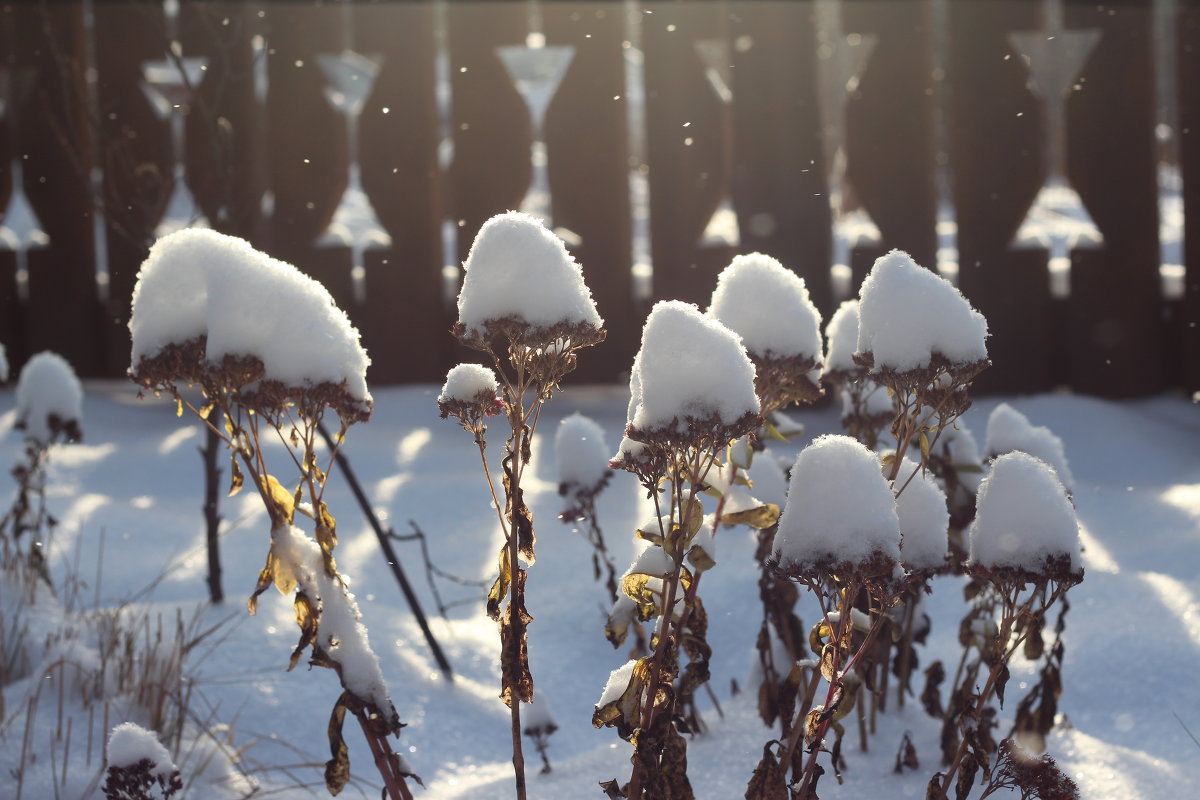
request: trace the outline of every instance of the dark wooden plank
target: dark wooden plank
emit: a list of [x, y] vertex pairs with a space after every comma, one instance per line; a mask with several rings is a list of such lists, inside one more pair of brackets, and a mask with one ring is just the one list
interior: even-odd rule
[[[24, 329], [23, 325], [24, 309], [19, 300], [16, 282], [17, 262], [16, 253], [0, 249], [0, 342], [5, 348], [10, 367], [23, 363], [28, 357], [24, 339]], [[0, 223], [11, 199], [13, 186], [12, 163], [18, 152], [14, 129], [9, 114], [0, 115]], [[16, 54], [12, 41], [13, 22], [12, 17], [14, 9], [12, 3], [5, 3], [0, 5], [0, 70], [5, 70], [0, 80], [8, 80], [11, 86], [11, 74], [17, 69]], [[10, 380], [16, 380], [15, 370], [10, 376]]]
[[105, 374], [100, 332], [100, 311], [93, 260], [92, 227], [93, 204], [89, 178], [94, 156], [84, 80], [84, 31], [82, 2], [64, 2], [43, 4], [15, 3], [11, 15], [14, 31], [15, 63], [37, 70], [31, 94], [18, 110], [18, 147], [23, 156], [25, 192], [50, 239], [48, 247], [29, 252], [28, 346], [31, 353], [51, 349], [66, 358], [83, 378]]
[[345, 119], [330, 105], [323, 92], [327, 82], [316, 55], [342, 51], [345, 14], [341, 5], [327, 6], [304, 3], [274, 3], [266, 7], [264, 21], [268, 45], [267, 154], [269, 161], [269, 187], [275, 201], [269, 227], [269, 249], [272, 254], [291, 263], [326, 286], [339, 306], [345, 309], [353, 303], [350, 248], [343, 247], [316, 247], [316, 241], [331, 221], [348, 180]]
[[654, 296], [660, 299], [680, 299], [706, 307], [713, 291], [717, 273], [728, 263], [735, 251], [726, 245], [705, 246], [698, 243], [713, 213], [718, 209], [731, 177], [732, 111], [715, 93], [705, 74], [705, 67], [694, 47], [697, 41], [728, 38], [728, 10], [725, 2], [682, 3], [670, 2], [645, 2], [642, 20], [642, 40], [645, 53], [646, 108]]
[[932, 34], [927, 4], [919, 0], [866, 0], [842, 4], [843, 32], [877, 35], [877, 43], [855, 90], [846, 103], [846, 132], [847, 176], [863, 206], [879, 228], [883, 247], [852, 255], [853, 283], [856, 287], [876, 256], [895, 247], [906, 251], [921, 265], [933, 269], [936, 263], [936, 191], [934, 163], [932, 57]]
[[493, 215], [519, 206], [531, 179], [531, 123], [528, 110], [495, 51], [497, 47], [524, 44], [528, 29], [527, 4], [520, 2], [484, 2], [466, 0], [449, 4], [447, 16], [452, 92], [452, 131], [455, 155], [450, 170], [447, 200], [451, 215], [460, 222], [459, 255], [463, 260], [480, 225]]
[[830, 279], [831, 247], [831, 220], [818, 106], [815, 50], [795, 43], [815, 41], [813, 2], [782, 3], [777, 0], [756, 0], [731, 7], [730, 35], [733, 42], [734, 194], [744, 252], [759, 251], [772, 255], [804, 278], [811, 296], [827, 320], [834, 308]]
[[1185, 240], [1184, 259], [1186, 266], [1185, 295], [1178, 312], [1178, 330], [1181, 337], [1182, 379], [1184, 387], [1191, 392], [1200, 391], [1200, 1], [1186, 0], [1181, 3], [1177, 27], [1177, 54], [1179, 101], [1179, 134], [1181, 166], [1183, 181]]
[[991, 335], [987, 344], [993, 365], [981, 375], [975, 386], [979, 391], [1031, 392], [1048, 390], [1066, 377], [1054, 373], [1058, 340], [1051, 335], [1052, 307], [1045, 249], [1013, 249], [1012, 240], [1045, 179], [1042, 106], [1028, 88], [1028, 72], [1011, 44], [1010, 33], [1039, 28], [1041, 19], [1034, 4], [997, 1], [960, 3], [949, 5], [947, 71], [950, 88], [947, 116], [950, 165], [954, 180], [960, 289], [987, 318]]
[[168, 122], [160, 119], [140, 87], [143, 80], [142, 63], [166, 59], [169, 41], [161, 4], [114, 2], [93, 5], [93, 36], [97, 73], [98, 126], [97, 131], [98, 162], [103, 172], [102, 199], [109, 280], [105, 322], [105, 345], [108, 372], [119, 376], [129, 367], [130, 342], [127, 326], [136, 275], [153, 239], [153, 233], [164, 212], [173, 187], [173, 166]]
[[446, 333], [453, 321], [442, 302], [441, 256], [439, 235], [441, 178], [437, 161], [438, 134], [435, 83], [434, 9], [432, 4], [388, 3], [355, 7], [354, 31], [357, 50], [384, 55], [381, 70], [360, 121], [360, 152], [364, 188], [382, 225], [392, 238], [392, 248], [366, 252], [366, 302], [353, 314], [373, 361], [368, 375], [373, 384], [419, 381], [436, 382], [444, 378], [451, 355], [452, 338]]
[[608, 0], [601, 2], [544, 3], [543, 9], [545, 31], [549, 45], [567, 45], [575, 47], [572, 63], [549, 108], [546, 123], [548, 166], [554, 209], [554, 224], [569, 229], [581, 237], [581, 245], [572, 248], [603, 317], [608, 321], [606, 342], [581, 354], [573, 382], [612, 382], [628, 371], [638, 344], [640, 309], [635, 308], [631, 269], [631, 233], [623, 41], [625, 36], [622, 4]]
[[181, 3], [178, 29], [184, 57], [205, 57], [207, 66], [186, 120], [186, 160], [189, 187], [213, 229], [253, 241], [261, 240], [261, 199], [265, 186], [265, 171], [261, 170], [262, 116], [256, 91], [253, 37], [261, 32], [262, 18], [258, 17], [259, 5], [235, 0], [190, 1]]
[[[1143, 395], [1159, 391], [1164, 387], [1162, 332], [1163, 306], [1159, 269], [1154, 93], [1151, 10], [1147, 3], [1100, 6], [1073, 2], [1064, 9], [1067, 27], [1101, 29], [1102, 38], [1080, 75], [1081, 90], [1074, 93], [1067, 107], [1067, 173], [1105, 239], [1102, 251], [1075, 251], [1072, 258], [1070, 316], [1071, 387], [1078, 391], [1116, 397]], [[1120, 113], [1114, 113], [1114, 98], [1119, 98]]]

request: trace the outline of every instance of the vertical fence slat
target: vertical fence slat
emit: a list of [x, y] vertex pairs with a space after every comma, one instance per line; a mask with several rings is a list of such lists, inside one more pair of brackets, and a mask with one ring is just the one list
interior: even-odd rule
[[350, 250], [345, 247], [317, 247], [316, 241], [332, 219], [347, 182], [346, 122], [323, 95], [327, 80], [315, 56], [324, 53], [338, 53], [343, 49], [344, 7], [297, 3], [272, 3], [266, 10], [269, 85], [267, 97], [267, 152], [270, 160], [269, 184], [275, 203], [269, 227], [269, 251], [324, 284], [340, 307], [349, 308], [353, 299]]
[[185, 57], [197, 56], [206, 58], [206, 68], [187, 120], [186, 157], [188, 180], [191, 191], [214, 229], [253, 241], [261, 240], [261, 199], [264, 188], [264, 176], [260, 170], [261, 151], [256, 147], [262, 132], [255, 83], [255, 67], [251, 39], [259, 31], [260, 21], [256, 4], [231, 0], [208, 2], [184, 2], [180, 4], [179, 35]]
[[449, 207], [454, 217], [461, 222], [458, 244], [460, 258], [465, 258], [473, 238], [481, 224], [492, 215], [518, 207], [532, 176], [530, 159], [531, 125], [527, 108], [495, 51], [497, 47], [523, 44], [528, 30], [527, 5], [520, 2], [477, 2], [466, 0], [449, 4], [448, 16], [452, 95], [452, 131], [455, 155], [450, 171]]
[[[24, 342], [23, 309], [18, 300], [16, 280], [17, 264], [16, 253], [0, 249], [0, 341], [6, 349], [7, 359], [12, 366], [24, 362], [28, 356]], [[12, 195], [12, 182], [11, 165], [18, 152], [15, 129], [11, 123], [9, 112], [0, 117], [0, 214], [7, 209]], [[0, 4], [0, 45], [5, 50], [0, 55], [0, 67], [10, 74], [18, 68], [16, 54], [10, 46], [11, 35], [4, 35], [3, 31], [13, 31], [16, 25], [15, 7], [13, 3]]]
[[581, 237], [581, 246], [573, 248], [602, 316], [608, 321], [607, 341], [583, 354], [572, 380], [579, 382], [615, 381], [631, 365], [640, 330], [638, 310], [634, 308], [631, 266], [631, 234], [623, 42], [625, 30], [622, 5], [614, 2], [545, 3], [543, 13], [548, 44], [574, 46], [573, 61], [547, 113], [546, 130], [549, 175], [556, 226], [566, 227]]
[[[386, 53], [374, 90], [367, 101], [360, 123], [363, 185], [381, 223], [392, 238], [392, 248], [366, 252], [366, 301], [356, 319], [373, 362], [368, 375], [373, 382], [438, 381], [444, 376], [452, 347], [447, 331], [452, 321], [442, 303], [441, 256], [438, 234], [441, 215], [440, 182], [437, 158], [438, 135], [435, 84], [434, 10], [431, 3], [388, 3], [355, 8], [355, 46], [364, 53]], [[396, 31], [405, 31], [404, 46], [397, 46]]]
[[1179, 135], [1184, 204], [1184, 234], [1185, 290], [1179, 328], [1182, 336], [1183, 384], [1188, 391], [1200, 391], [1200, 1], [1186, 0], [1181, 5], [1177, 26], [1178, 38]]
[[714, 287], [716, 276], [734, 254], [734, 249], [723, 245], [708, 246], [698, 243], [712, 215], [718, 208], [729, 177], [728, 148], [732, 129], [730, 112], [713, 90], [694, 44], [701, 40], [728, 39], [727, 8], [724, 2], [693, 3], [645, 2], [642, 22], [645, 59], [647, 130], [654, 296], [661, 299], [680, 299], [706, 307]]
[[1055, 375], [1057, 342], [1051, 334], [1052, 310], [1046, 249], [1015, 249], [1011, 243], [1045, 177], [1042, 107], [1027, 87], [1029, 73], [1008, 39], [1012, 32], [1037, 29], [1041, 20], [1035, 5], [997, 0], [990, 2], [949, 3], [947, 72], [951, 85], [947, 118], [950, 166], [953, 175], [959, 266], [959, 288], [987, 318], [991, 336], [988, 345], [993, 365], [981, 375], [976, 387], [980, 391], [1034, 392], [1051, 389], [1062, 376]]
[[906, 251], [920, 264], [933, 270], [936, 262], [936, 188], [934, 174], [932, 39], [926, 4], [920, 0], [871, 0], [842, 3], [843, 29], [846, 33], [872, 34], [878, 37], [873, 53], [846, 108], [846, 134], [847, 174], [861, 202], [881, 232], [881, 248], [856, 248], [851, 257], [855, 288], [879, 255], [895, 247]]
[[136, 275], [172, 190], [172, 163], [168, 123], [159, 119], [141, 88], [143, 62], [165, 59], [169, 45], [162, 8], [158, 3], [94, 3], [93, 43], [97, 68], [98, 162], [103, 173], [103, 199], [109, 280], [106, 310], [105, 340], [109, 374], [122, 374], [127, 369], [130, 352], [127, 325]]
[[1073, 252], [1069, 309], [1071, 387], [1077, 391], [1106, 396], [1144, 395], [1163, 388], [1163, 304], [1159, 271], [1156, 159], [1154, 144], [1154, 80], [1150, 4], [1069, 4], [1064, 14], [1067, 27], [1101, 29], [1102, 37], [1079, 78], [1083, 89], [1074, 93], [1067, 107], [1067, 165], [1069, 177], [1105, 239], [1103, 250]]
[[827, 320], [832, 310], [830, 212], [818, 106], [813, 2], [784, 3], [756, 0], [739, 3], [731, 9], [731, 36], [735, 61], [733, 97], [735, 154], [734, 173], [735, 200], [742, 236], [741, 251], [759, 251], [772, 255], [804, 278], [811, 295]]
[[69, 361], [81, 377], [103, 375], [103, 350], [99, 331], [100, 313], [93, 260], [92, 227], [93, 207], [89, 182], [93, 151], [88, 122], [83, 63], [84, 29], [82, 2], [15, 5], [16, 63], [36, 69], [32, 90], [19, 111], [19, 147], [24, 157], [24, 179], [26, 194], [50, 239], [48, 247], [29, 252], [28, 344], [30, 352], [53, 349]]

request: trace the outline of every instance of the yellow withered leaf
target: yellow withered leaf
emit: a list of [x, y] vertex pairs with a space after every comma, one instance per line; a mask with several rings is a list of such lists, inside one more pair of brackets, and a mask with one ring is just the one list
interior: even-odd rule
[[265, 478], [271, 501], [283, 520], [290, 525], [293, 521], [295, 510], [294, 495], [283, 487], [273, 475], [267, 474]]
[[722, 515], [720, 523], [729, 525], [736, 524], [745, 524], [752, 528], [760, 530], [768, 528], [777, 523], [781, 513], [778, 504], [766, 503], [756, 507]]

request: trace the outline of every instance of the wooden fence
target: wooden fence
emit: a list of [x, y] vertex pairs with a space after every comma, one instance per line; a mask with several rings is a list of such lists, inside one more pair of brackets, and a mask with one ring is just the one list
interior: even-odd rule
[[[147, 62], [205, 59], [184, 105], [183, 157], [190, 194], [211, 226], [242, 236], [322, 281], [359, 327], [373, 359], [372, 383], [438, 381], [462, 353], [446, 332], [454, 318], [451, 281], [477, 227], [493, 213], [519, 206], [537, 175], [529, 154], [535, 128], [525, 99], [499, 57], [498, 48], [540, 44], [573, 47], [573, 58], [545, 113], [544, 147], [554, 226], [565, 229], [609, 327], [609, 341], [581, 357], [577, 381], [613, 381], [629, 366], [649, 302], [666, 296], [706, 304], [717, 273], [736, 252], [766, 251], [803, 275], [826, 316], [885, 248], [901, 247], [927, 266], [958, 264], [958, 285], [989, 319], [994, 366], [980, 382], [985, 389], [1027, 393], [1062, 386], [1106, 396], [1138, 395], [1200, 385], [1200, 2], [1045, 2], [1030, 0], [749, 0], [336, 3], [206, 1], [0, 1], [0, 206], [10, 227], [21, 203], [40, 221], [45, 247], [15, 228], [0, 251], [0, 336], [14, 365], [43, 348], [59, 351], [85, 376], [120, 376], [128, 366], [128, 311], [135, 274], [175, 189], [171, 125], [143, 89]], [[1012, 244], [1053, 166], [1056, 140], [1061, 165], [1103, 241], [1057, 255], [1066, 290], [1052, 291], [1050, 247]], [[1020, 35], [1051, 30], [1057, 19], [1064, 35], [1083, 32], [1090, 49], [1060, 103], [1038, 86]], [[1181, 176], [1186, 274], [1181, 292], [1165, 293], [1160, 273], [1160, 169]], [[329, 95], [321, 58], [348, 50], [367, 56], [376, 69], [349, 147], [347, 117]], [[356, 151], [364, 196], [386, 235], [361, 248], [324, 237], [350, 183], [349, 157]], [[847, 220], [870, 218], [880, 234], [874, 245], [838, 233]], [[705, 235], [724, 209], [729, 236]]]

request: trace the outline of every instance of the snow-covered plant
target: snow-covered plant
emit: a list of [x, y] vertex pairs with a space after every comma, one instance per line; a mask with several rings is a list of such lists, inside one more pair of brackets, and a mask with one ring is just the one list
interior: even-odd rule
[[880, 434], [896, 418], [896, 409], [890, 393], [886, 389], [867, 377], [867, 370], [852, 359], [858, 345], [859, 319], [859, 300], [846, 300], [834, 312], [826, 327], [828, 346], [826, 361], [820, 376], [823, 383], [840, 390], [842, 408], [841, 421], [848, 434], [862, 442], [873, 451], [878, 443]]
[[560, 496], [566, 498], [567, 506], [559, 516], [564, 523], [572, 525], [583, 524], [585, 536], [593, 548], [592, 562], [594, 579], [598, 581], [603, 579], [609, 594], [609, 602], [614, 604], [619, 600], [615, 565], [605, 543], [596, 508], [596, 499], [611, 480], [612, 472], [608, 465], [610, 454], [602, 429], [595, 421], [577, 412], [561, 420], [555, 438], [555, 446]]
[[535, 747], [543, 762], [541, 774], [547, 774], [553, 771], [548, 756], [549, 737], [559, 728], [544, 691], [539, 694], [536, 702], [530, 705], [526, 712], [523, 723], [523, 733], [532, 739]]
[[929, 785], [928, 797], [947, 798], [953, 784], [959, 797], [967, 795], [980, 769], [987, 771], [994, 748], [989, 732], [988, 705], [993, 695], [1003, 701], [1011, 657], [1032, 635], [1041, 636], [1041, 625], [1029, 625], [1030, 619], [1044, 619], [1048, 611], [1083, 577], [1076, 514], [1063, 485], [1047, 463], [1020, 451], [998, 456], [979, 490], [976, 517], [969, 530], [969, 569], [986, 587], [962, 626], [977, 642], [978, 656], [968, 666], [957, 697], [952, 697], [942, 744], [949, 761], [947, 770], [934, 776]]
[[[506, 542], [499, 555], [500, 572], [488, 596], [488, 614], [499, 623], [501, 639], [502, 700], [510, 707], [516, 796], [523, 799], [526, 793], [519, 704], [533, 702], [534, 687], [527, 654], [527, 626], [532, 619], [524, 605], [525, 572], [518, 560], [533, 565], [535, 539], [532, 516], [523, 496], [520, 482], [531, 457], [531, 444], [543, 404], [553, 395], [562, 379], [575, 368], [577, 350], [603, 341], [605, 332], [580, 268], [559, 239], [529, 214], [510, 212], [493, 217], [481, 226], [464, 265], [465, 277], [458, 299], [459, 318], [452, 330], [462, 344], [487, 354], [495, 371], [463, 364], [451, 370], [438, 403], [443, 417], [454, 416], [475, 438]], [[510, 429], [501, 466], [505, 502], [501, 504], [486, 460], [483, 418], [490, 413], [504, 413]], [[508, 603], [502, 612], [501, 603], [507, 595]]]
[[47, 351], [33, 356], [22, 369], [16, 389], [16, 428], [25, 431], [24, 453], [10, 471], [19, 487], [12, 505], [0, 523], [0, 568], [14, 576], [32, 602], [34, 581], [43, 580], [48, 587], [52, 586], [44, 551], [58, 521], [47, 510], [45, 499], [47, 461], [54, 445], [82, 440], [82, 388], [70, 364], [58, 354]]
[[[323, 499], [334, 453], [320, 466], [317, 439], [326, 407], [334, 409], [340, 421], [339, 446], [350, 424], [367, 419], [373, 406], [364, 375], [369, 360], [350, 321], [319, 283], [235, 238], [202, 229], [188, 229], [158, 240], [142, 265], [134, 291], [130, 327], [133, 343], [130, 377], [145, 389], [174, 396], [180, 415], [185, 406], [221, 438], [231, 453], [232, 495], [242, 488], [248, 475], [271, 519], [270, 549], [248, 605], [254, 614], [258, 597], [272, 585], [293, 600], [300, 637], [288, 663], [291, 670], [309, 650], [309, 664], [333, 669], [344, 689], [334, 708], [329, 728], [332, 758], [326, 765], [325, 781], [331, 792], [339, 792], [349, 778], [348, 752], [341, 733], [346, 711], [355, 715], [370, 745], [390, 799], [411, 797], [406, 780], [412, 773], [387, 740], [402, 728], [355, 601], [335, 563], [336, 521]], [[266, 438], [277, 438], [288, 454], [294, 478], [281, 480], [270, 470], [264, 450]], [[312, 519], [312, 537], [297, 526], [296, 512]], [[194, 385], [203, 399], [198, 408], [184, 390]]]
[[1050, 466], [1069, 493], [1074, 490], [1074, 479], [1069, 467], [1062, 440], [1047, 427], [1033, 425], [1025, 415], [1007, 403], [1002, 403], [994, 408], [988, 419], [984, 452], [985, 458], [991, 459], [1009, 452], [1021, 451], [1040, 459]]
[[821, 315], [812, 302], [803, 279], [774, 259], [760, 253], [737, 256], [720, 274], [707, 312], [739, 335], [754, 366], [756, 391], [762, 405], [763, 416], [797, 403], [811, 403], [823, 393], [818, 381], [822, 364]]
[[[820, 313], [810, 299], [804, 280], [770, 256], [755, 253], [737, 257], [719, 276], [708, 312], [740, 336], [756, 371], [755, 387], [766, 422], [765, 429], [777, 438], [785, 438], [772, 423], [772, 415], [794, 404], [809, 404], [821, 396], [820, 376], [823, 363]], [[766, 567], [773, 549], [776, 525], [759, 525], [756, 555], [760, 565], [759, 592], [764, 613], [757, 642], [759, 711], [767, 726], [791, 717], [792, 709], [787, 701], [795, 695], [796, 672], [790, 666], [803, 656], [802, 621], [792, 612], [798, 595], [794, 585]], [[743, 506], [766, 508], [763, 504], [737, 503], [738, 484], [754, 484], [747, 480], [749, 469], [763, 458], [754, 459], [756, 447], [734, 447], [710, 485], [725, 500], [724, 518], [728, 520]], [[781, 648], [786, 658], [774, 657]], [[777, 504], [770, 513], [778, 515]]]
[[986, 347], [987, 322], [946, 279], [917, 265], [907, 254], [895, 250], [878, 259], [860, 288], [859, 327], [854, 362], [867, 370], [867, 377], [888, 389], [896, 403], [898, 412], [891, 430], [898, 444], [890, 476], [893, 481], [910, 446], [919, 445], [923, 463], [944, 430], [969, 408], [968, 386], [977, 373], [989, 364]]
[[107, 800], [168, 800], [183, 788], [180, 772], [155, 734], [130, 721], [118, 725], [110, 732], [106, 749], [107, 773], [102, 789]]
[[[838, 768], [843, 730], [839, 721], [854, 708], [864, 679], [855, 671], [869, 651], [887, 613], [896, 604], [905, 585], [901, 562], [901, 526], [894, 494], [881, 472], [879, 458], [855, 439], [845, 436], [821, 436], [800, 453], [793, 468], [786, 506], [780, 519], [773, 564], [779, 573], [807, 587], [818, 600], [822, 615], [809, 638], [818, 660], [818, 674], [813, 674], [797, 716], [786, 732], [786, 743], [780, 747], [779, 762], [768, 750], [759, 771], [777, 762], [785, 773], [790, 770], [797, 797], [815, 796], [816, 782], [823, 771], [816, 763], [827, 731], [831, 726], [839, 733], [831, 750], [834, 769]], [[822, 677], [828, 684], [824, 703], [809, 708]], [[801, 738], [809, 756], [800, 748]], [[864, 603], [866, 614], [857, 607]]]
[[[622, 579], [622, 591], [634, 602], [639, 620], [657, 620], [651, 643], [654, 652], [630, 662], [612, 674], [593, 715], [593, 725], [615, 727], [621, 737], [634, 743], [632, 775], [625, 793], [626, 798], [691, 797], [687, 779], [684, 711], [693, 692], [707, 682], [711, 649], [705, 639], [708, 619], [697, 592], [702, 572], [714, 566], [713, 535], [722, 522], [723, 502], [718, 502], [716, 514], [706, 517], [700, 496], [731, 442], [754, 431], [761, 422], [759, 401], [754, 389], [755, 368], [736, 333], [690, 304], [668, 300], [655, 305], [645, 323], [641, 344], [632, 366], [627, 425], [612, 466], [627, 469], [639, 479], [655, 506], [655, 517], [634, 534], [649, 543]], [[686, 654], [689, 663], [681, 665], [680, 650]]]

